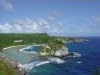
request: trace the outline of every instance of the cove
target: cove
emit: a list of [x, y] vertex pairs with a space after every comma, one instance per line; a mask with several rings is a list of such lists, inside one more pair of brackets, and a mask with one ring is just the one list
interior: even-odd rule
[[[17, 46], [17, 47], [9, 48], [9, 49], [4, 50], [4, 52], [8, 57], [15, 59], [18, 62], [22, 64], [27, 64], [30, 63], [34, 61], [35, 62], [35, 61], [39, 61], [40, 60], [39, 57], [32, 53], [25, 53], [25, 52], [21, 52], [20, 49], [22, 49], [28, 47], [29, 45]], [[31, 51], [31, 50], [35, 50], [36, 51], [39, 50], [40, 48], [39, 46], [36, 47], [36, 46], [34, 47], [33, 45], [31, 49], [27, 49], [25, 51], [28, 51], [28, 50]], [[35, 49], [36, 49], [36, 50]]]

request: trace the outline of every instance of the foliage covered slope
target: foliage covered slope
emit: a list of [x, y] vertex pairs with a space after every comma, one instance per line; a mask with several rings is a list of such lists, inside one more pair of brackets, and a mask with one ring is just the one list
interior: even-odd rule
[[[19, 45], [21, 45], [26, 44], [26, 45], [35, 43], [38, 44], [42, 44], [47, 43], [51, 41], [60, 40], [57, 42], [62, 41], [63, 43], [66, 42], [79, 41], [79, 38], [78, 40], [73, 38], [60, 37], [50, 36], [48, 34], [44, 33], [38, 34], [40, 33], [36, 34], [18, 34], [8, 33], [2, 34], [4, 33], [0, 34], [0, 50], [2, 50], [2, 48], [10, 46]], [[14, 40], [22, 40], [22, 42], [14, 42]]]
[[[45, 34], [0, 34], [0, 48], [2, 48], [14, 45], [18, 45], [27, 44], [40, 43], [40, 44], [43, 43], [49, 42], [47, 41], [52, 38], [48, 37], [50, 36], [48, 35], [44, 33]], [[14, 40], [22, 40], [22, 42], [16, 43], [14, 43]]]
[[5, 61], [0, 59], [0, 75], [18, 75], [18, 69], [13, 69], [11, 65], [7, 62], [5, 62]]

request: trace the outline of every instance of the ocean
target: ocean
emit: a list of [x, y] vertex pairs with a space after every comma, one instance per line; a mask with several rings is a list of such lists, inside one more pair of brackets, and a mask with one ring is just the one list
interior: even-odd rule
[[45, 64], [40, 66], [34, 67], [30, 70], [29, 71], [29, 75], [100, 75], [100, 38], [98, 37], [91, 37], [87, 38], [84, 38], [90, 41], [83, 42], [73, 43], [69, 43], [65, 45], [69, 48], [70, 53], [71, 52], [77, 52], [81, 54], [81, 56], [79, 57], [67, 57], [63, 58], [66, 62], [67, 63], [59, 64], [51, 64], [53, 63]]

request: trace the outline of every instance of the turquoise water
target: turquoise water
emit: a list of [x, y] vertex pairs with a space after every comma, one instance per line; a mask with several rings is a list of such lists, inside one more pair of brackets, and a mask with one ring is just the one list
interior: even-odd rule
[[25, 51], [28, 51], [29, 52], [33, 51], [38, 52], [40, 51], [41, 46], [33, 46], [28, 49], [23, 50]]
[[36, 56], [33, 54], [22, 52], [20, 52], [20, 48], [21, 49], [29, 46], [17, 46], [19, 47], [10, 48], [4, 51], [4, 53], [8, 56], [12, 58], [12, 56], [14, 60], [15, 59], [22, 64], [32, 63], [30, 62], [34, 61], [38, 61], [39, 60], [38, 56]]

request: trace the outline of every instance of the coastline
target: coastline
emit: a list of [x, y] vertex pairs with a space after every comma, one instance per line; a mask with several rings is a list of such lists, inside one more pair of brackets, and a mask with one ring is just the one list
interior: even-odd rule
[[[15, 67], [13, 69], [19, 68], [18, 69], [20, 74], [18, 75], [27, 75], [28, 71], [28, 67], [27, 69], [28, 65], [31, 66], [29, 65], [33, 63], [26, 64], [22, 64], [19, 62], [15, 60], [17, 59], [10, 58], [6, 56], [3, 52], [0, 52], [2, 55], [0, 55], [0, 59], [1, 57], [3, 61], [4, 59], [6, 63], [7, 62], [11, 64], [13, 66], [11, 67]], [[30, 53], [36, 53], [38, 52], [34, 52], [32, 51], [33, 52], [28, 52], [24, 51], [24, 49], [32, 47], [33, 46], [25, 45], [28, 46], [21, 49], [20, 50], [21, 52]], [[3, 48], [3, 50], [5, 50], [16, 47], [21, 46], [25, 46], [23, 45], [17, 45], [15, 46], [11, 46]], [[36, 66], [41, 65], [49, 62], [40, 62], [42, 63], [36, 64]], [[35, 46], [41, 46], [39, 45], [32, 45]]]
[[[13, 70], [17, 70], [18, 71], [18, 75], [27, 75], [27, 70], [20, 66], [19, 67], [20, 63], [15, 60], [15, 59], [7, 57], [4, 53], [0, 52], [0, 60], [5, 62], [9, 64], [9, 66], [10, 64]], [[23, 72], [23, 73], [22, 74], [22, 72]]]
[[[34, 51], [28, 52], [23, 50], [31, 48], [32, 46], [29, 46], [27, 47], [22, 48], [18, 51], [28, 53], [39, 53]], [[33, 46], [42, 46], [40, 45], [36, 45], [38, 44], [34, 45]]]
[[17, 45], [15, 46], [11, 46], [3, 48], [3, 50], [4, 50], [16, 47], [21, 46], [23, 45]]
[[[28, 71], [28, 70], [24, 68], [22, 64], [19, 62], [15, 60], [17, 59], [10, 58], [2, 52], [0, 52], [0, 59], [10, 64], [13, 68], [13, 69], [17, 70], [15, 69], [18, 69], [18, 75], [27, 75]], [[17, 45], [15, 46], [11, 46], [3, 48], [2, 50], [4, 50], [16, 47], [20, 46], [24, 46], [22, 45]]]
[[[26, 75], [28, 71], [27, 67], [29, 66], [27, 65], [32, 66], [34, 65], [34, 64], [35, 63], [31, 63], [24, 65], [18, 62], [14, 59], [13, 59], [6, 57], [7, 58], [3, 57], [6, 59], [10, 59], [4, 62], [9, 62], [13, 67], [14, 65], [14, 69], [17, 67], [19, 71], [19, 73], [21, 73], [20, 75], [24, 75], [25, 74]], [[42, 64], [44, 63], [45, 64], [46, 63], [51, 63], [49, 62], [54, 63], [64, 63], [66, 61], [64, 61], [59, 58], [49, 58], [48, 60], [50, 61], [46, 62], [48, 61], [44, 62], [43, 62], [40, 64], [41, 63], [37, 64], [35, 64], [35, 65], [39, 65], [39, 64], [41, 65]], [[33, 52], [29, 52], [23, 51], [26, 49], [32, 47], [31, 45], [33, 44], [29, 45], [31, 46], [27, 45], [28, 46], [20, 49], [21, 52], [30, 53], [36, 53], [38, 52], [34, 52], [32, 51]], [[11, 46], [3, 48], [3, 50], [4, 50], [16, 47], [20, 46], [24, 46], [22, 45], [17, 45], [15, 46]], [[33, 45], [36, 46], [41, 46], [39, 45]], [[8, 61], [11, 59], [13, 61]], [[82, 42], [84, 42], [83, 40]], [[70, 43], [72, 43], [71, 41]], [[76, 56], [77, 56], [77, 55], [76, 54]], [[32, 68], [33, 67], [31, 67], [31, 68]], [[23, 74], [22, 73], [23, 72]]]

